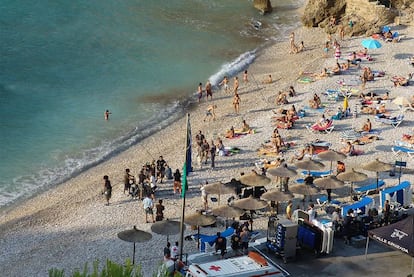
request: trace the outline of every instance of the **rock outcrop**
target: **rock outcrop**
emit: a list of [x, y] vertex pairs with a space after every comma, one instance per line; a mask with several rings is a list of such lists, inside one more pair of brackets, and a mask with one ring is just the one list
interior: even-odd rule
[[260, 10], [262, 14], [268, 13], [272, 12], [272, 6], [270, 0], [254, 0], [254, 7], [259, 10]]
[[[345, 26], [345, 33], [352, 35], [370, 35], [381, 30], [382, 26], [392, 23], [396, 20], [400, 20], [397, 16], [402, 14], [401, 11], [406, 11], [403, 15], [408, 18], [412, 17], [412, 10], [414, 10], [414, 0], [384, 0], [380, 1], [364, 0], [309, 0], [305, 9], [302, 21], [305, 26], [312, 27], [318, 27], [325, 28], [327, 32], [331, 33], [336, 32], [337, 25], [329, 24], [331, 16]], [[348, 23], [352, 21], [352, 25]]]

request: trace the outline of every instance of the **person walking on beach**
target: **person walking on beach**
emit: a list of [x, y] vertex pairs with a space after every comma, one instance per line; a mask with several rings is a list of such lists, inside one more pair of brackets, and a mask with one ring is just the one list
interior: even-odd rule
[[243, 74], [243, 82], [246, 83], [248, 82], [248, 72], [246, 69]]
[[159, 199], [158, 204], [157, 203], [155, 207], [156, 209], [156, 221], [162, 221], [164, 219], [164, 215], [163, 213], [165, 209], [165, 206], [163, 204], [163, 200], [161, 199]]
[[108, 110], [107, 109], [104, 113], [104, 117], [107, 122], [109, 119], [109, 115], [112, 113]]
[[215, 146], [213, 139], [211, 142], [210, 151], [211, 167], [214, 168], [215, 168], [215, 163], [216, 149], [217, 151], [216, 144]]
[[220, 251], [221, 259], [223, 259], [226, 252], [227, 246], [227, 241], [225, 237], [222, 237], [220, 232], [217, 232], [217, 238], [215, 240], [215, 251], [218, 252]]
[[225, 92], [226, 93], [230, 92], [229, 91], [228, 81], [229, 82], [227, 75], [226, 77], [225, 75], [223, 79], [219, 84], [219, 86], [223, 86], [223, 88]]
[[197, 89], [198, 97], [198, 102], [200, 102], [203, 96], [203, 92], [202, 83], [200, 82], [198, 86], [198, 91]]
[[176, 169], [175, 173], [174, 174], [174, 179], [173, 190], [175, 195], [177, 190], [178, 190], [181, 195], [181, 188], [182, 190], [181, 183], [181, 174], [179, 170], [180, 169]]
[[124, 180], [124, 195], [126, 190], [127, 192], [128, 190], [128, 195], [131, 191], [131, 185], [135, 183], [135, 178], [134, 176], [130, 174], [130, 169], [126, 168], [128, 169], [125, 169]]
[[104, 183], [104, 187], [103, 194], [105, 195], [106, 201], [107, 201], [106, 206], [109, 206], [109, 201], [111, 197], [112, 192], [112, 188], [111, 183], [107, 174], [103, 177]]
[[236, 114], [239, 114], [239, 108], [241, 99], [240, 98], [238, 93], [236, 92], [234, 95], [233, 100], [233, 104], [234, 110]]
[[148, 219], [148, 215], [151, 215], [152, 221], [153, 222], [155, 223], [153, 209], [154, 207], [152, 199], [150, 194], [147, 194], [143, 201], [143, 206], [145, 213], [146, 224], [147, 223], [149, 223]]
[[208, 80], [205, 86], [206, 95], [206, 99], [207, 101], [210, 95], [210, 100], [212, 100], [212, 86], [209, 80]]
[[234, 76], [233, 90], [234, 94], [237, 94], [238, 93], [239, 83], [237, 75], [235, 78]]

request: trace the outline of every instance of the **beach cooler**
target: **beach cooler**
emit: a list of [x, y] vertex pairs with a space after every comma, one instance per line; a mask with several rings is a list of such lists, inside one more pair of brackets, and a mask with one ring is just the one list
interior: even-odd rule
[[392, 187], [390, 187], [385, 189], [380, 192], [380, 206], [383, 207], [386, 200], [389, 200], [390, 203], [398, 203], [402, 206], [406, 207], [410, 205], [412, 202], [412, 191], [410, 182], [406, 181], [405, 181], [400, 184]]

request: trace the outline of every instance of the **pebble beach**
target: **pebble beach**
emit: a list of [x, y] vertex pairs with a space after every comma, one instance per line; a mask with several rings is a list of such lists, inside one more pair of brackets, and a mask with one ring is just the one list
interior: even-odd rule
[[[261, 51], [255, 61], [248, 69], [248, 82], [243, 82], [242, 71], [239, 75], [240, 113], [235, 115], [232, 104], [232, 96], [219, 89], [213, 90], [213, 100], [203, 99], [189, 110], [193, 140], [196, 133], [201, 129], [209, 142], [221, 137], [225, 146], [241, 148], [240, 152], [231, 156], [216, 156], [216, 166], [213, 170], [209, 165], [199, 166], [193, 150], [193, 172], [188, 176], [189, 189], [187, 193], [185, 210], [186, 214], [191, 214], [203, 207], [200, 190], [201, 183], [227, 182], [258, 167], [254, 165], [262, 159], [275, 160], [277, 156], [266, 157], [258, 155], [257, 148], [270, 139], [274, 128], [271, 118], [277, 110], [294, 104], [297, 109], [305, 109], [306, 116], [298, 120], [291, 130], [278, 130], [285, 141], [295, 142], [293, 146], [279, 156], [287, 161], [307, 143], [317, 140], [331, 142], [331, 149], [338, 150], [345, 146], [340, 136], [341, 131], [360, 128], [369, 117], [375, 130], [380, 130], [379, 139], [368, 144], [354, 146], [364, 152], [360, 155], [349, 157], [345, 160], [346, 167], [361, 170], [361, 165], [377, 158], [384, 162], [394, 164], [395, 160], [407, 160], [407, 169], [401, 178], [414, 184], [414, 179], [410, 171], [414, 165], [414, 161], [407, 156], [395, 156], [391, 150], [395, 140], [401, 140], [403, 134], [413, 134], [414, 111], [406, 111], [404, 120], [398, 128], [376, 122], [374, 115], [357, 114], [335, 122], [335, 127], [331, 134], [309, 132], [304, 126], [315, 123], [322, 113], [305, 108], [314, 93], [319, 94], [325, 106], [324, 115], [333, 116], [343, 101], [330, 101], [324, 93], [327, 89], [338, 89], [340, 81], [356, 80], [362, 73], [360, 68], [354, 67], [339, 75], [324, 78], [308, 83], [301, 83], [297, 81], [302, 72], [320, 73], [323, 68], [332, 68], [335, 64], [334, 53], [331, 48], [326, 58], [323, 49], [327, 36], [322, 30], [303, 28], [294, 31], [296, 42], [304, 41], [305, 51], [295, 54], [289, 54], [289, 40], [278, 42]], [[123, 193], [123, 175], [125, 168], [130, 168], [133, 175], [137, 176], [142, 165], [162, 155], [172, 169], [182, 168], [185, 159], [186, 115], [182, 118], [123, 152], [88, 170], [60, 185], [23, 202], [2, 210], [0, 216], [0, 235], [2, 276], [46, 276], [49, 269], [54, 268], [64, 269], [68, 275], [74, 268], [83, 268], [86, 261], [91, 265], [96, 260], [104, 261], [108, 259], [121, 263], [132, 256], [132, 245], [119, 239], [117, 234], [134, 226], [141, 230], [151, 232], [151, 223], [146, 223], [142, 202], [134, 199]], [[382, 42], [382, 48], [369, 50], [372, 61], [365, 60], [361, 61], [361, 68], [368, 66], [373, 70], [384, 71], [386, 75], [368, 83], [362, 93], [372, 92], [382, 95], [388, 92], [392, 100], [401, 95], [411, 100], [414, 90], [414, 86], [394, 87], [391, 81], [392, 76], [405, 76], [414, 71], [407, 58], [414, 56], [414, 26], [397, 25], [390, 28], [398, 31], [403, 37], [399, 43]], [[136, 262], [141, 264], [144, 276], [151, 276], [154, 268], [162, 262], [166, 237], [153, 233], [153, 238], [147, 242], [137, 244]], [[180, 220], [182, 198], [173, 194], [172, 180], [159, 184], [155, 199], [162, 199], [166, 208], [164, 218]], [[365, 37], [346, 37], [342, 42], [337, 35], [332, 35], [341, 43], [342, 57], [362, 49], [361, 42]], [[223, 136], [230, 127], [241, 128], [242, 120], [246, 121], [256, 132], [236, 139], [227, 139]], [[298, 95], [289, 99], [289, 105], [275, 106], [276, 93], [293, 85]], [[102, 193], [104, 175], [109, 175], [113, 188], [110, 205], [106, 207]], [[217, 105], [215, 121], [203, 121], [207, 107], [212, 104]], [[349, 202], [349, 187], [333, 191], [334, 198]], [[267, 217], [255, 218], [255, 229], [266, 233]], [[388, 172], [379, 174], [389, 187], [398, 183], [398, 177], [391, 177]], [[184, 241], [184, 253], [196, 252], [196, 242]], [[395, 115], [399, 113], [399, 107], [387, 100], [386, 110]], [[223, 227], [200, 229], [203, 234], [214, 234]], [[352, 109], [360, 102], [358, 96], [350, 96], [349, 104]], [[270, 73], [274, 79], [270, 85], [263, 82]], [[274, 181], [267, 186], [268, 190], [276, 188], [278, 182]], [[367, 182], [375, 180], [375, 172], [365, 172], [371, 178]], [[187, 225], [185, 236], [196, 233]], [[368, 271], [363, 275], [375, 277], [378, 273]], [[298, 195], [293, 201], [299, 205], [302, 196]], [[222, 205], [231, 195], [221, 196]], [[170, 236], [170, 241], [180, 240], [178, 236]], [[210, 202], [210, 208], [219, 204]], [[300, 276], [311, 276], [303, 272]], [[345, 276], [356, 276], [352, 272]]]

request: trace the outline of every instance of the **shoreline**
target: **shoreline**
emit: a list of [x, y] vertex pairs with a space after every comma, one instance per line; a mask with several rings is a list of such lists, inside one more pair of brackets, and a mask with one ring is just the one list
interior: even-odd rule
[[[185, 151], [185, 115], [170, 125], [104, 162], [91, 168], [62, 184], [9, 209], [0, 211], [0, 235], [2, 243], [9, 254], [1, 257], [0, 262], [6, 266], [3, 272], [10, 275], [33, 276], [44, 276], [51, 267], [64, 268], [66, 273], [77, 267], [82, 268], [85, 262], [91, 263], [96, 259], [103, 260], [107, 258], [117, 262], [122, 262], [131, 256], [132, 245], [121, 241], [116, 237], [117, 233], [136, 225], [138, 229], [150, 231], [150, 224], [145, 224], [141, 202], [133, 201], [123, 193], [122, 177], [125, 168], [130, 168], [133, 175], [137, 175], [139, 167], [162, 154], [173, 170], [182, 169]], [[225, 146], [236, 146], [242, 149], [241, 153], [228, 157], [216, 157], [217, 169], [198, 168], [193, 154], [194, 171], [189, 177], [189, 192], [187, 198], [186, 212], [191, 213], [202, 206], [200, 199], [199, 184], [205, 182], [227, 181], [253, 169], [255, 161], [260, 160], [255, 151], [264, 141], [269, 139], [274, 127], [270, 123], [271, 112], [278, 109], [273, 103], [276, 93], [292, 84], [300, 94], [290, 102], [302, 108], [315, 91], [320, 94], [339, 80], [332, 77], [309, 84], [300, 84], [295, 81], [300, 71], [320, 72], [321, 68], [333, 65], [333, 57], [323, 58], [322, 47], [326, 36], [322, 30], [301, 27], [295, 30], [297, 41], [305, 40], [306, 51], [295, 55], [288, 55], [288, 41], [276, 42], [260, 52], [248, 69], [250, 82], [244, 85], [240, 74], [241, 115], [235, 115], [232, 110], [231, 96], [221, 91], [215, 91], [213, 102], [204, 100], [191, 111], [192, 138], [201, 129], [209, 140], [222, 136], [232, 126], [238, 128], [244, 118], [257, 133], [237, 139], [223, 139]], [[292, 130], [280, 130], [283, 139], [297, 142], [295, 148], [282, 157], [288, 158], [306, 142], [315, 139], [322, 139], [332, 141], [332, 148], [338, 150], [342, 145], [339, 139], [340, 129], [360, 124], [366, 117], [362, 115], [354, 121], [350, 118], [338, 123], [338, 128], [330, 135], [308, 133], [304, 125], [316, 120], [319, 115], [315, 113], [306, 117]], [[364, 146], [365, 155], [350, 158], [345, 161], [351, 167], [376, 156], [389, 161], [389, 152], [377, 150], [400, 137], [403, 132], [411, 132], [410, 124], [405, 124], [396, 129], [383, 129], [384, 138], [376, 144]], [[152, 240], [137, 246], [152, 252], [137, 253], [137, 260], [141, 262], [146, 273], [162, 260], [162, 250], [167, 238], [154, 234]], [[166, 207], [165, 218], [177, 219], [181, 206], [181, 199], [172, 194], [172, 183], [160, 184], [159, 197], [163, 198]], [[110, 207], [104, 206], [104, 199], [100, 194], [103, 175], [109, 175], [114, 189]], [[370, 89], [390, 88], [392, 96], [410, 91], [391, 88], [389, 77], [401, 72], [402, 68], [394, 71], [386, 70], [387, 76], [378, 84], [368, 84]], [[394, 45], [383, 45], [393, 54], [408, 51], [414, 45], [410, 39]], [[211, 102], [217, 105], [217, 121], [203, 122], [205, 110]], [[361, 37], [347, 39], [344, 43], [344, 54], [359, 46]], [[385, 56], [384, 49], [372, 52], [380, 62], [371, 66], [393, 67], [380, 61], [387, 59], [374, 52]], [[255, 229], [265, 229], [267, 222], [263, 218], [255, 220]], [[260, 82], [270, 73], [276, 81], [266, 86]], [[194, 242], [185, 242], [184, 252], [195, 252]], [[408, 30], [410, 38], [414, 35], [413, 27]], [[185, 235], [194, 233], [188, 226]], [[414, 119], [413, 114], [407, 114], [407, 119]], [[214, 233], [215, 228], [202, 231]], [[395, 112], [395, 106], [390, 104], [389, 108]], [[413, 182], [413, 176], [404, 176]], [[18, 268], [23, 261], [26, 267]], [[176, 240], [178, 236], [172, 236], [171, 241]], [[380, 124], [374, 128], [383, 128]], [[334, 107], [342, 104], [338, 102]], [[274, 183], [267, 188], [274, 187]]]

